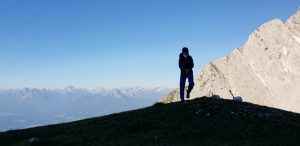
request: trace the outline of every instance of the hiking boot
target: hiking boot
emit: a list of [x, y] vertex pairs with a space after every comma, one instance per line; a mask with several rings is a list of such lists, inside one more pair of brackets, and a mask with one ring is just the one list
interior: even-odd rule
[[180, 100], [181, 103], [185, 103], [185, 100], [183, 99]]
[[188, 91], [187, 96], [186, 98], [189, 99], [190, 97], [190, 91], [189, 93]]

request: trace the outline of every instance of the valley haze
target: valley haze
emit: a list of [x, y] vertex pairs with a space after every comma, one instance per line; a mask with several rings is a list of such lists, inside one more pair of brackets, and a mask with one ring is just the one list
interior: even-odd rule
[[76, 88], [72, 86], [61, 89], [43, 89], [29, 88], [5, 90], [0, 90], [0, 131], [32, 127], [73, 121], [97, 116], [101, 116], [124, 111], [146, 107], [152, 105], [163, 96], [173, 90], [172, 88], [160, 88], [162, 87], [148, 88], [138, 87], [110, 89], [106, 88], [92, 88], [90, 89]]

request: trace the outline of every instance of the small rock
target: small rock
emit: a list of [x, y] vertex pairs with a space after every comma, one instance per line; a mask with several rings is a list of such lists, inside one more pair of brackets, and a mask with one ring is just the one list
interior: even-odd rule
[[30, 144], [38, 142], [40, 140], [36, 137], [33, 137], [28, 140], [28, 141]]
[[233, 96], [233, 100], [242, 102], [242, 97], [238, 96], [234, 97]]
[[218, 95], [213, 95], [212, 98], [215, 99], [220, 99], [222, 98]]

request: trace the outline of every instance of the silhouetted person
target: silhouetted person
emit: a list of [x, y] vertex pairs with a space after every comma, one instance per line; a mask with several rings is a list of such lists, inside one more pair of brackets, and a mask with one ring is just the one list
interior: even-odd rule
[[187, 98], [191, 97], [190, 96], [190, 93], [192, 90], [194, 86], [193, 74], [193, 70], [192, 70], [194, 66], [193, 60], [191, 56], [189, 55], [189, 51], [187, 47], [185, 47], [182, 49], [182, 53], [180, 53], [179, 58], [179, 67], [181, 71], [180, 80], [180, 97], [181, 101], [184, 101], [184, 94], [186, 78], [188, 78], [189, 84], [187, 92]]

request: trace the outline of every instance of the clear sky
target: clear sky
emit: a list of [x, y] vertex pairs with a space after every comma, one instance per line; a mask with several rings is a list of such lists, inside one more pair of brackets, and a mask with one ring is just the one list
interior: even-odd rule
[[279, 18], [284, 21], [297, 10], [300, 5], [300, 0], [164, 0], [0, 0], [0, 88], [21, 88], [25, 87], [38, 88], [62, 88], [68, 85], [85, 88], [98, 87], [113, 87], [150, 86], [177, 87], [179, 78], [178, 57], [182, 47], [186, 46], [190, 48], [190, 54], [194, 57], [196, 75], [203, 65], [210, 61], [227, 55], [235, 48], [240, 47], [245, 43], [250, 33], [265, 22], [274, 18]]

